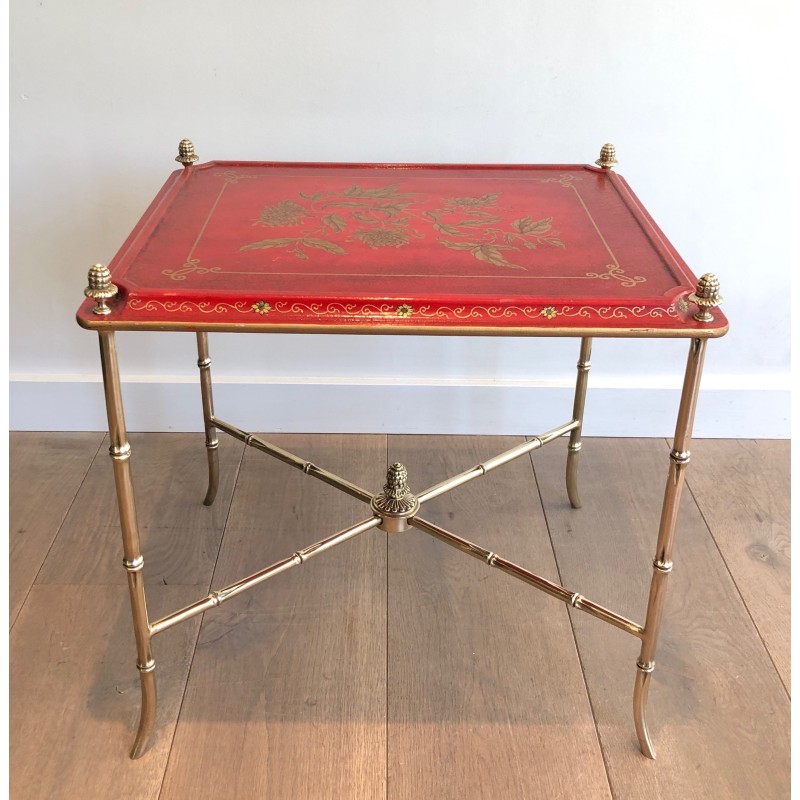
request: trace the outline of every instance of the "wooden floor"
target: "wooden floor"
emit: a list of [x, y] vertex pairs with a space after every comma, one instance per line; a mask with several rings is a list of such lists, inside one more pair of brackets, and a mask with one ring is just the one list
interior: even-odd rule
[[[458, 798], [660, 798], [783, 798], [789, 795], [789, 446], [785, 441], [696, 441], [688, 476], [649, 711], [658, 760], [646, 760], [637, 750], [630, 706], [638, 641], [414, 530], [397, 535], [371, 531], [167, 633], [154, 641], [160, 697], [154, 746], [136, 763], [126, 758], [138, 715], [139, 689], [107, 443], [101, 434], [16, 433], [11, 438], [10, 606], [11, 612], [11, 797], [34, 798], [209, 800], [264, 798]], [[430, 503], [426, 518], [640, 622], [644, 614], [670, 445], [662, 439], [588, 439], [581, 454], [582, 510], [569, 509], [563, 482], [566, 446], [558, 442]], [[170, 612], [369, 515], [363, 504], [230, 439], [221, 440], [221, 491], [213, 508], [204, 507], [205, 457], [202, 434], [141, 434], [131, 436], [151, 619]], [[413, 490], [435, 483], [521, 441], [511, 437], [332, 436], [276, 435], [271, 440], [372, 490], [381, 488], [387, 463], [403, 461]]]

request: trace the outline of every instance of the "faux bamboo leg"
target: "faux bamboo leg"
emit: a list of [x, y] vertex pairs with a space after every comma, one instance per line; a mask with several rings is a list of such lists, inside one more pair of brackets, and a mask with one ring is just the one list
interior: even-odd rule
[[101, 332], [99, 336], [102, 368], [110, 439], [110, 455], [112, 459], [123, 542], [123, 564], [127, 572], [142, 696], [139, 726], [131, 753], [131, 758], [138, 758], [143, 754], [150, 740], [156, 719], [157, 695], [149, 625], [142, 572], [143, 558], [141, 554], [130, 467], [131, 448], [127, 440], [114, 334], [113, 332]]
[[197, 332], [198, 364], [200, 371], [200, 384], [201, 390], [209, 475], [207, 492], [204, 501], [204, 505], [212, 505], [216, 496], [219, 483], [219, 467], [217, 431], [212, 422], [214, 414], [213, 405], [212, 385], [210, 368], [211, 362], [209, 355], [207, 335], [205, 332]]
[[637, 735], [642, 753], [651, 758], [656, 757], [645, 719], [645, 712], [650, 683], [655, 665], [655, 655], [664, 606], [668, 576], [672, 569], [672, 553], [678, 513], [685, 475], [690, 458], [689, 449], [707, 340], [693, 339], [687, 363], [667, 481], [661, 515], [647, 611], [642, 638], [642, 645], [638, 661], [633, 700], [634, 717]]
[[579, 454], [581, 447], [581, 434], [590, 363], [592, 339], [587, 337], [581, 340], [580, 356], [577, 365], [577, 375], [573, 411], [573, 420], [579, 422], [578, 426], [571, 431], [568, 449], [566, 472], [566, 485], [571, 506], [576, 509], [581, 507], [577, 486]]

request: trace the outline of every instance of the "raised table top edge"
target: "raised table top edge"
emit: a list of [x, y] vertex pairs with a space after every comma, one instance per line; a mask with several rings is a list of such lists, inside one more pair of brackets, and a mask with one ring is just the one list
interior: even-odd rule
[[[138, 297], [135, 287], [129, 299], [123, 276], [120, 294], [109, 302], [111, 313], [105, 316], [92, 314], [93, 301], [88, 300], [77, 310], [78, 325], [91, 330], [146, 330], [311, 333], [513, 336], [590, 336], [656, 338], [716, 338], [728, 332], [727, 318], [716, 308], [713, 322], [701, 323], [692, 318], [693, 307], [686, 302], [694, 276], [621, 175], [588, 165], [433, 164], [214, 161], [172, 172], [109, 266], [114, 280], [121, 266], [130, 262], [166, 216], [176, 196], [193, 175], [208, 170], [241, 168], [395, 170], [402, 172], [441, 170], [464, 174], [478, 171], [585, 172], [605, 175], [670, 270], [674, 269], [681, 283], [665, 296], [660, 305], [637, 305], [629, 297], [615, 307], [616, 294], [577, 308], [573, 296], [544, 300], [532, 294], [498, 304], [495, 296], [485, 298], [485, 307], [469, 303], [472, 298], [454, 295], [448, 306], [427, 301], [424, 294], [401, 302], [398, 297], [349, 297], [340, 295], [316, 298], [301, 295], [261, 297], [263, 290], [251, 293], [242, 289], [224, 289], [222, 296], [204, 301], [202, 292], [181, 291]], [[191, 318], [169, 316], [177, 310]], [[253, 316], [253, 320], [237, 321], [243, 315]], [[473, 295], [481, 303], [482, 294]]]

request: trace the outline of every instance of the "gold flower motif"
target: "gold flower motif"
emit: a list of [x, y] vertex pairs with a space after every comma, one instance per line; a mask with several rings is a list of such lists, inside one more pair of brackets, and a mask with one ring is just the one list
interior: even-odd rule
[[680, 297], [677, 302], [678, 307], [682, 313], [686, 313], [689, 309], [689, 305], [684, 297]]
[[551, 306], [544, 307], [540, 313], [548, 319], [552, 319], [557, 316], [558, 313], [555, 307], [551, 305]]
[[406, 318], [411, 316], [415, 312], [412, 306], [408, 304], [401, 304], [396, 310], [396, 315], [402, 317]]
[[408, 235], [402, 231], [390, 229], [376, 229], [374, 230], [363, 230], [358, 233], [358, 238], [373, 249], [390, 246], [399, 247], [408, 244]]
[[269, 227], [274, 227], [294, 225], [298, 224], [302, 219], [308, 215], [302, 206], [290, 200], [283, 200], [277, 204], [264, 208], [260, 213], [259, 218], [255, 224], [260, 224]]
[[252, 310], [258, 314], [267, 315], [272, 308], [270, 304], [265, 301], [261, 300], [256, 302], [252, 306]]
[[479, 197], [474, 197], [452, 198], [445, 202], [445, 206], [450, 209], [465, 209], [485, 206], [494, 204], [498, 196], [497, 194], [487, 194]]

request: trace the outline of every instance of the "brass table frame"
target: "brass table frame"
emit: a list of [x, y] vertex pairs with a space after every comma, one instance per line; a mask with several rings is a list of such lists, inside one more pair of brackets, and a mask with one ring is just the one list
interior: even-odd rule
[[[645, 712], [663, 613], [668, 577], [672, 570], [672, 552], [693, 427], [707, 338], [718, 334], [711, 330], [691, 338], [660, 520], [645, 622], [641, 625], [569, 589], [548, 580], [488, 550], [425, 520], [418, 512], [425, 503], [569, 433], [565, 484], [572, 508], [581, 508], [576, 482], [592, 343], [591, 330], [582, 331], [573, 409], [570, 421], [415, 495], [408, 489], [406, 469], [401, 463], [390, 465], [383, 491], [375, 494], [215, 416], [207, 332], [196, 332], [208, 468], [208, 489], [203, 503], [211, 506], [218, 490], [219, 474], [217, 430], [222, 432], [366, 503], [370, 509], [370, 516], [299, 551], [152, 623], [147, 612], [143, 574], [143, 564], [130, 467], [131, 448], [127, 436], [113, 325], [98, 328], [106, 408], [124, 552], [123, 565], [127, 571], [142, 696], [140, 720], [130, 757], [138, 758], [145, 752], [155, 726], [157, 698], [152, 641], [153, 637], [337, 545], [375, 528], [396, 534], [412, 526], [564, 602], [642, 640], [636, 669], [633, 698], [634, 721], [641, 752], [652, 759], [656, 756], [646, 723]], [[101, 319], [111, 311], [106, 302], [118, 293], [107, 267], [93, 265], [85, 295], [97, 303], [93, 310]], [[702, 323], [714, 321], [711, 310], [721, 302], [718, 279], [709, 273], [699, 279], [695, 293], [686, 298], [699, 308], [693, 319]], [[190, 140], [181, 141], [177, 160], [188, 168], [198, 159]], [[597, 165], [607, 170], [617, 164], [613, 145], [603, 145]]]
[[152, 640], [157, 635], [333, 547], [374, 528], [394, 533], [412, 526], [574, 607], [641, 639], [641, 651], [637, 661], [633, 698], [634, 721], [642, 754], [656, 758], [644, 715], [663, 613], [667, 581], [672, 568], [672, 551], [684, 478], [690, 458], [689, 448], [707, 339], [691, 338], [659, 527], [647, 611], [643, 626], [565, 587], [552, 582], [488, 550], [423, 519], [419, 514], [422, 504], [569, 433], [566, 479], [568, 497], [573, 508], [581, 507], [577, 488], [578, 462], [592, 342], [590, 337], [581, 338], [572, 420], [415, 495], [408, 489], [406, 468], [399, 464], [390, 465], [384, 490], [376, 495], [251, 433], [246, 432], [215, 416], [207, 332], [197, 332], [198, 361], [208, 463], [208, 489], [203, 503], [213, 504], [219, 483], [218, 430], [364, 502], [370, 507], [370, 516], [279, 561], [152, 623], [147, 613], [141, 551], [130, 466], [131, 449], [126, 430], [114, 330], [100, 330], [99, 335], [105, 398], [124, 552], [123, 565], [127, 571], [142, 696], [140, 720], [130, 757], [139, 758], [146, 750], [155, 725], [157, 698]]

